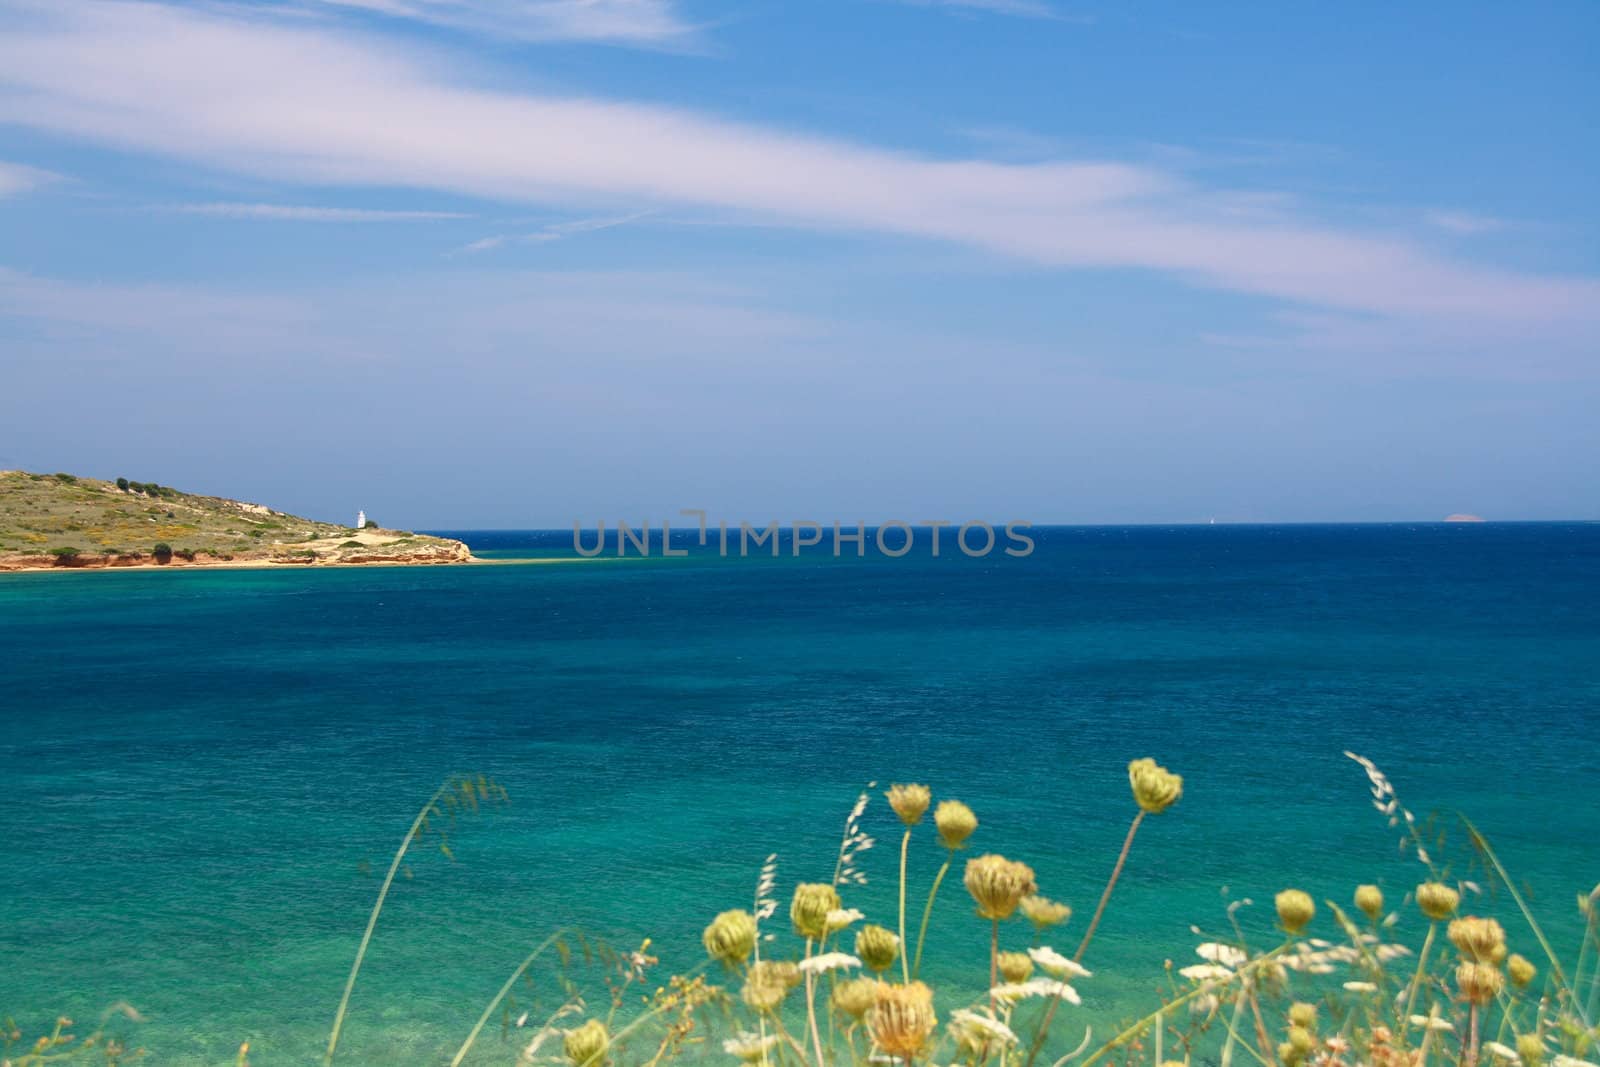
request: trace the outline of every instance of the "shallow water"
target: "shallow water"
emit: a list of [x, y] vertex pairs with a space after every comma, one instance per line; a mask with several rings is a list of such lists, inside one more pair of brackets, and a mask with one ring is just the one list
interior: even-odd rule
[[[620, 946], [651, 935], [665, 971], [699, 963], [698, 931], [715, 911], [747, 904], [763, 857], [779, 851], [781, 887], [830, 876], [844, 814], [866, 781], [922, 780], [973, 805], [983, 822], [973, 845], [1031, 861], [1044, 891], [1077, 907], [1065, 948], [1080, 934], [1133, 811], [1124, 776], [1128, 759], [1150, 754], [1186, 776], [1182, 803], [1144, 826], [1089, 961], [1096, 970], [1069, 1025], [1104, 1024], [1152, 1003], [1164, 958], [1189, 963], [1190, 923], [1222, 929], [1224, 890], [1262, 902], [1241, 914], [1265, 940], [1272, 893], [1289, 883], [1343, 901], [1358, 881], [1380, 881], [1396, 904], [1422, 873], [1368, 803], [1363, 772], [1339, 753], [1352, 748], [1377, 760], [1418, 814], [1462, 808], [1484, 829], [1557, 934], [1572, 932], [1572, 895], [1600, 880], [1600, 808], [1585, 801], [1600, 766], [1600, 524], [1495, 524], [1462, 526], [1098, 528], [1046, 530], [1028, 559], [659, 559], [546, 566], [0, 575], [0, 762], [8, 789], [0, 827], [0, 1010], [34, 1031], [63, 1010], [86, 1022], [120, 999], [147, 1016], [135, 1033], [157, 1064], [225, 1063], [246, 1039], [257, 1067], [317, 1059], [381, 872], [420, 802], [452, 771], [484, 771], [505, 784], [513, 802], [452, 827], [453, 864], [430, 845], [418, 848], [392, 896], [352, 1002], [341, 1063], [443, 1063], [526, 949], [554, 927], [572, 924]], [[988, 934], [953, 877], [937, 911], [931, 978], [977, 990]], [[846, 900], [891, 925], [898, 826], [877, 795], [865, 818], [880, 844], [863, 858], [872, 882]], [[463, 535], [485, 555], [560, 554], [571, 534]], [[914, 902], [943, 858], [925, 827], [912, 845]], [[494, 1025], [473, 1062], [510, 1062]], [[1470, 877], [1459, 829], [1442, 818], [1457, 873]], [[553, 1008], [559, 994], [544, 978], [518, 1006]]]

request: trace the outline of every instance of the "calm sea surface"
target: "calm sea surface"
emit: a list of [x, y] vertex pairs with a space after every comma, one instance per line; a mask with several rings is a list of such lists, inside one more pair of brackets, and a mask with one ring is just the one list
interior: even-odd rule
[[[1240, 914], [1265, 940], [1272, 893], [1290, 884], [1343, 901], [1358, 881], [1379, 881], [1397, 905], [1422, 872], [1372, 808], [1350, 748], [1377, 760], [1418, 815], [1438, 812], [1456, 874], [1474, 878], [1452, 810], [1466, 810], [1487, 833], [1561, 941], [1571, 943], [1574, 896], [1600, 877], [1600, 524], [1335, 526], [1061, 529], [1041, 531], [1031, 558], [669, 559], [467, 568], [0, 575], [0, 1011], [33, 1032], [63, 1011], [84, 1023], [123, 999], [147, 1017], [135, 1033], [156, 1064], [224, 1064], [245, 1039], [258, 1067], [316, 1060], [381, 874], [418, 805], [452, 771], [491, 773], [510, 791], [511, 804], [455, 823], [452, 863], [430, 843], [418, 848], [390, 899], [352, 1003], [341, 1063], [443, 1064], [529, 945], [562, 924], [623, 947], [649, 935], [666, 971], [700, 962], [699, 930], [715, 911], [748, 904], [763, 857], [778, 851], [781, 887], [830, 877], [844, 815], [867, 781], [918, 780], [971, 804], [983, 822], [973, 845], [1032, 862], [1044, 891], [1077, 907], [1070, 934], [1080, 934], [1133, 812], [1124, 767], [1150, 754], [1186, 777], [1182, 803], [1144, 826], [1095, 947], [1072, 1025], [1104, 1025], [1152, 1002], [1164, 959], [1193, 962], [1191, 923], [1221, 931], [1228, 894], [1261, 902]], [[936, 912], [932, 978], [975, 991], [988, 933], [953, 877]], [[865, 821], [880, 843], [862, 858], [871, 882], [846, 899], [891, 926], [898, 824], [875, 793]], [[568, 555], [571, 534], [460, 534], [487, 556]], [[913, 902], [920, 900], [943, 855], [922, 827], [912, 847]], [[492, 1025], [474, 1062], [510, 1062], [509, 1048]], [[560, 995], [545, 977], [517, 1005], [552, 1009]], [[1510, 923], [1514, 948], [1530, 949], [1523, 926]], [[1504, 900], [1477, 904], [1509, 919]]]

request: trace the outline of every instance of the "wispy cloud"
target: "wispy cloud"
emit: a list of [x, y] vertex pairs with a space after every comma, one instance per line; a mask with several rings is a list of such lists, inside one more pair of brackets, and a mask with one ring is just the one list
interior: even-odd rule
[[1090, 16], [1070, 14], [1043, 0], [897, 0], [897, 2], [913, 6], [940, 8], [959, 12], [982, 13], [1089, 24], [1095, 20]]
[[1238, 196], [1155, 167], [1085, 159], [1020, 164], [935, 158], [645, 104], [477, 88], [463, 77], [323, 25], [309, 28], [148, 3], [10, 2], [0, 23], [0, 121], [266, 179], [334, 186], [410, 188], [587, 211], [623, 204], [705, 209], [787, 226], [934, 239], [1048, 267], [1153, 270], [1197, 284], [1308, 305], [1392, 315], [1548, 324], [1578, 322], [1591, 331], [1600, 312], [1600, 281], [1590, 277], [1550, 277], [1461, 261], [1415, 241], [1319, 223], [1293, 211], [1240, 213]]
[[1434, 210], [1426, 213], [1425, 220], [1431, 226], [1457, 234], [1474, 235], [1505, 229], [1507, 224], [1504, 220], [1468, 212], [1456, 211]]
[[24, 165], [0, 161], [0, 198], [21, 195], [60, 180], [60, 176], [48, 171]]
[[557, 241], [576, 234], [603, 230], [625, 225], [651, 215], [652, 211], [642, 211], [626, 215], [583, 219], [550, 224], [537, 231], [517, 234], [499, 234], [477, 240], [461, 248], [460, 252], [469, 254], [487, 251], [513, 244], [542, 244]]
[[301, 0], [301, 4], [369, 12], [395, 19], [412, 20], [489, 35], [532, 41], [585, 41], [646, 46], [680, 45], [692, 39], [697, 29], [680, 15], [675, 0]]
[[473, 216], [454, 212], [364, 209], [261, 203], [219, 202], [175, 205], [166, 209], [181, 213], [247, 220], [347, 223], [451, 220], [467, 219]]

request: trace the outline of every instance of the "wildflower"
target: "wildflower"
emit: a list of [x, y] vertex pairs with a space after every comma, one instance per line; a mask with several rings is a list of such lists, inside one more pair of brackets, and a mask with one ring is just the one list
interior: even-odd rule
[[1489, 1041], [1483, 1045], [1484, 1050], [1499, 1059], [1514, 1064], [1521, 1062], [1521, 1058], [1516, 1050], [1496, 1041]]
[[1287, 889], [1276, 894], [1275, 903], [1278, 917], [1284, 929], [1291, 934], [1299, 934], [1311, 920], [1315, 913], [1315, 905], [1310, 895], [1298, 889]]
[[931, 793], [928, 786], [916, 784], [894, 784], [886, 795], [889, 805], [905, 825], [909, 827], [919, 823], [931, 802]]
[[1480, 1006], [1488, 1004], [1499, 994], [1503, 987], [1504, 979], [1499, 970], [1492, 965], [1474, 962], [1464, 962], [1457, 967], [1455, 974], [1456, 983], [1463, 996], [1471, 1003]]
[[1545, 1052], [1543, 1041], [1536, 1033], [1522, 1034], [1517, 1040], [1516, 1048], [1523, 1063], [1529, 1067], [1537, 1067], [1542, 1062]]
[[1315, 1028], [1317, 1017], [1317, 1006], [1307, 1002], [1297, 1002], [1291, 1005], [1289, 1012], [1289, 1018], [1292, 1024], [1310, 1030]]
[[1051, 979], [1035, 977], [1021, 983], [1007, 983], [994, 987], [990, 991], [998, 1002], [1010, 1003], [1031, 997], [1059, 998], [1075, 1005], [1081, 1004], [1081, 997], [1073, 987], [1063, 982]]
[[900, 942], [896, 934], [883, 926], [870, 924], [863, 927], [855, 937], [855, 951], [868, 968], [881, 974], [894, 964], [898, 957]]
[[978, 906], [978, 914], [984, 918], [997, 921], [1008, 918], [1015, 912], [1022, 898], [1036, 891], [1035, 877], [1032, 868], [1022, 863], [1008, 860], [996, 854], [987, 854], [969, 861], [966, 868], [965, 885]]
[[805, 959], [797, 965], [801, 973], [807, 975], [820, 975], [833, 970], [861, 966], [861, 960], [854, 956], [838, 951], [825, 953]]
[[1559, 1054], [1552, 1058], [1552, 1067], [1600, 1067], [1592, 1062], [1565, 1055]]
[[1449, 938], [1465, 960], [1498, 965], [1506, 956], [1505, 933], [1497, 920], [1469, 916], [1451, 921], [1447, 929]]
[[877, 983], [874, 1007], [868, 1020], [871, 1035], [878, 1048], [892, 1056], [909, 1058], [921, 1050], [938, 1024], [932, 1001], [932, 991], [921, 981], [908, 984]]
[[1449, 918], [1456, 910], [1459, 904], [1459, 894], [1455, 889], [1438, 882], [1421, 883], [1416, 889], [1416, 898], [1419, 909], [1431, 920], [1437, 921]]
[[981, 1055], [987, 1052], [991, 1047], [1017, 1044], [1017, 1036], [1006, 1024], [987, 1015], [963, 1009], [953, 1012], [949, 1029], [959, 1048], [970, 1054]]
[[1071, 907], [1036, 894], [1031, 894], [1021, 900], [1019, 906], [1023, 914], [1034, 926], [1040, 932], [1047, 928], [1058, 925], [1069, 920], [1072, 913]]
[[1196, 947], [1196, 952], [1201, 958], [1226, 967], [1236, 968], [1244, 964], [1249, 959], [1245, 952], [1233, 946], [1212, 942], [1206, 942]]
[[790, 915], [795, 929], [801, 936], [815, 940], [820, 939], [828, 933], [827, 921], [829, 913], [839, 909], [841, 904], [838, 892], [830, 883], [801, 883], [796, 886], [792, 902]]
[[1182, 794], [1182, 777], [1168, 771], [1149, 758], [1131, 761], [1128, 767], [1129, 781], [1135, 799], [1142, 811], [1151, 814], [1159, 814], [1178, 801]]
[[704, 930], [703, 941], [708, 955], [731, 967], [742, 964], [752, 954], [757, 936], [757, 925], [753, 916], [741, 909], [721, 912]]
[[760, 1063], [766, 1061], [766, 1053], [780, 1040], [776, 1034], [762, 1036], [758, 1034], [742, 1033], [735, 1037], [724, 1040], [723, 1046], [724, 1051], [747, 1063]]
[[1003, 952], [998, 955], [998, 969], [1000, 974], [1009, 983], [1020, 983], [1026, 981], [1031, 975], [1033, 971], [1033, 960], [1024, 952]]
[[1028, 949], [1028, 954], [1037, 965], [1048, 973], [1058, 978], [1073, 977], [1088, 978], [1093, 974], [1076, 962], [1063, 956], [1050, 946], [1041, 946]]
[[1520, 954], [1511, 954], [1506, 964], [1509, 977], [1516, 988], [1524, 988], [1532, 982], [1537, 973], [1537, 968], [1528, 960]]
[[575, 1067], [598, 1067], [605, 1062], [611, 1039], [603, 1022], [592, 1018], [581, 1026], [566, 1032], [563, 1044], [565, 1054]]
[[1411, 950], [1403, 945], [1393, 944], [1384, 944], [1376, 947], [1374, 953], [1379, 962], [1385, 962], [1411, 954]]
[[1296, 1052], [1298, 1058], [1303, 1058], [1315, 1048], [1315, 1041], [1313, 1036], [1307, 1028], [1297, 1025], [1292, 1025], [1287, 1032], [1288, 1042]]
[[1455, 1027], [1448, 1019], [1418, 1015], [1410, 1015], [1409, 1019], [1410, 1025], [1417, 1026], [1436, 1031], [1453, 1032]]
[[797, 966], [791, 962], [759, 961], [748, 970], [741, 996], [746, 1005], [758, 1011], [771, 1011], [779, 1006], [799, 980], [800, 974]]
[[834, 988], [831, 1001], [839, 1011], [851, 1018], [860, 1019], [873, 1007], [876, 997], [877, 980], [869, 978], [860, 978], [838, 983]]
[[946, 848], [953, 850], [961, 848], [978, 826], [978, 819], [969, 807], [960, 801], [948, 800], [941, 802], [936, 809], [934, 817], [935, 825], [942, 842]]
[[1235, 973], [1228, 968], [1217, 964], [1197, 964], [1180, 969], [1179, 974], [1184, 977], [1193, 981], [1217, 981], [1231, 979]]
[[1384, 896], [1377, 885], [1365, 884], [1357, 887], [1354, 898], [1355, 904], [1370, 920], [1376, 922], [1382, 913], [1384, 905]]
[[1348, 981], [1343, 984], [1343, 988], [1347, 991], [1361, 993], [1371, 993], [1378, 991], [1378, 986], [1372, 982], [1362, 981]]
[[864, 913], [854, 908], [839, 908], [829, 912], [826, 918], [827, 929], [830, 934], [845, 929], [854, 922], [864, 918]]

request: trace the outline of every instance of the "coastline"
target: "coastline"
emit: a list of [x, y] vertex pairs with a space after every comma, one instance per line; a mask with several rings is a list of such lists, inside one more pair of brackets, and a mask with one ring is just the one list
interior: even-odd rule
[[22, 563], [0, 559], [0, 575], [21, 574], [126, 571], [272, 570], [311, 570], [399, 567], [536, 565], [604, 562], [612, 557], [567, 557], [496, 559], [468, 556], [463, 558], [437, 559], [308, 560], [256, 559], [195, 562], [175, 560], [166, 564], [150, 562], [112, 564], [104, 562], [66, 566], [56, 562]]

